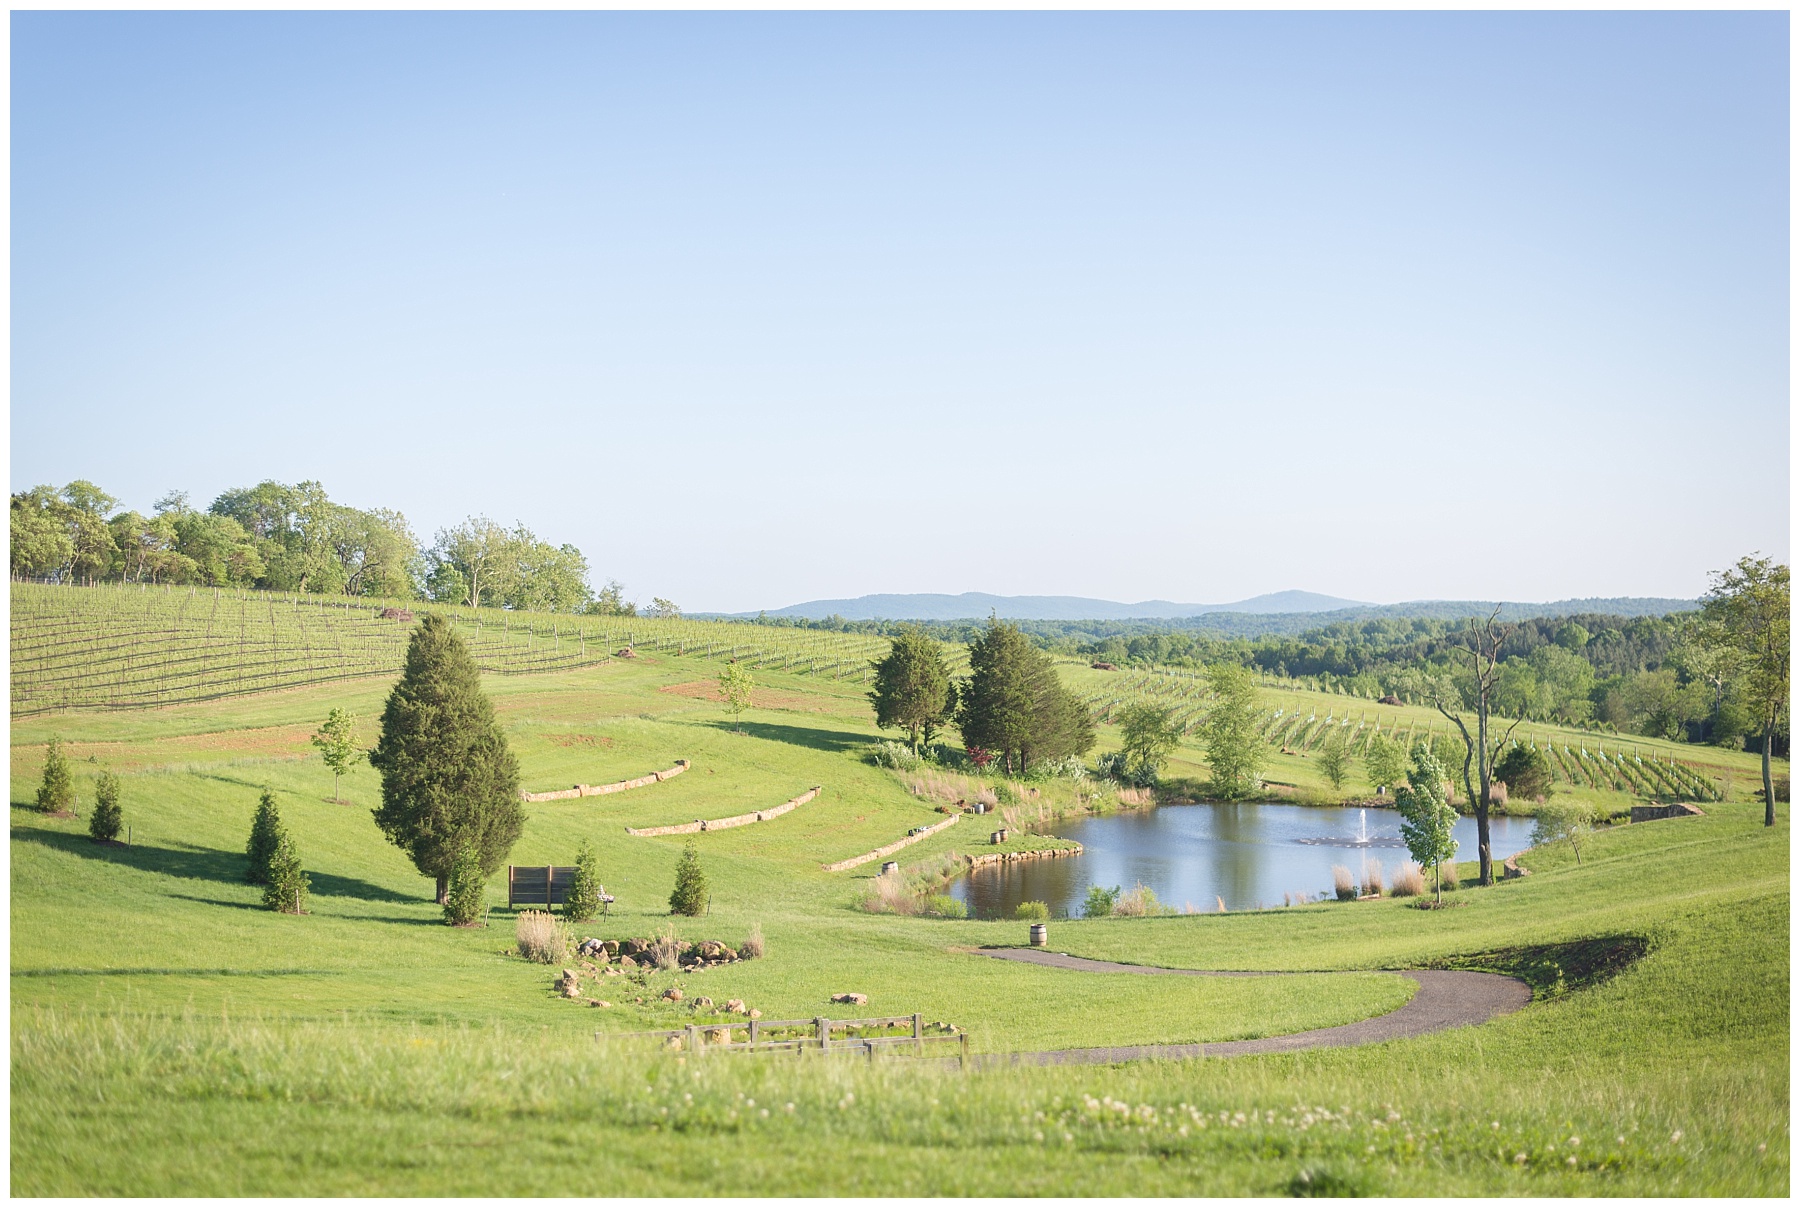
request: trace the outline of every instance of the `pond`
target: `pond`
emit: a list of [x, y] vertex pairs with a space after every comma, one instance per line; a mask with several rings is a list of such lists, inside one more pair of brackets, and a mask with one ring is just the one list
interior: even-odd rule
[[[1055, 917], [1079, 916], [1089, 885], [1132, 887], [1141, 880], [1167, 906], [1214, 911], [1220, 898], [1231, 911], [1281, 905], [1285, 894], [1329, 895], [1333, 884], [1332, 866], [1339, 863], [1359, 875], [1365, 859], [1383, 863], [1385, 884], [1408, 855], [1399, 837], [1400, 816], [1391, 809], [1323, 808], [1276, 804], [1174, 806], [1059, 821], [1041, 829], [1084, 844], [1081, 856], [1016, 861], [973, 871], [953, 884], [950, 891], [978, 918], [1008, 918], [1019, 903], [1029, 900], [1047, 901]], [[1490, 838], [1495, 864], [1528, 846], [1533, 819], [1503, 816], [1490, 818]], [[1477, 859], [1475, 819], [1459, 818], [1455, 830], [1460, 861]]]

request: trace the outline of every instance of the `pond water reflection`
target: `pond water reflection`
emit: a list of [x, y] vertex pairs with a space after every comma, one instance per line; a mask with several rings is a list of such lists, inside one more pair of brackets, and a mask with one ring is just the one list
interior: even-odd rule
[[[1231, 910], [1281, 905], [1285, 894], [1329, 894], [1334, 863], [1360, 873], [1364, 859], [1380, 861], [1388, 875], [1409, 857], [1399, 838], [1400, 817], [1390, 809], [1321, 808], [1276, 804], [1174, 806], [1061, 821], [1043, 829], [1084, 844], [1081, 856], [1020, 861], [976, 870], [955, 882], [950, 892], [965, 903], [975, 918], [1008, 917], [1023, 900], [1045, 900], [1055, 916], [1079, 915], [1089, 884], [1130, 888], [1141, 880], [1167, 906], [1214, 910], [1220, 897]], [[1490, 836], [1495, 863], [1529, 846], [1530, 818], [1497, 817], [1490, 819]], [[1460, 860], [1476, 859], [1476, 826], [1474, 818], [1459, 818], [1456, 828]]]

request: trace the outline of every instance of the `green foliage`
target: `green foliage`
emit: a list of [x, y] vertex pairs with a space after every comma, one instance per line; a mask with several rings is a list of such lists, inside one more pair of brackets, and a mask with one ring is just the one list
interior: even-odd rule
[[382, 804], [374, 812], [375, 821], [389, 840], [406, 852], [420, 872], [437, 880], [439, 901], [443, 901], [453, 863], [466, 845], [474, 849], [484, 878], [502, 865], [525, 825], [516, 764], [466, 647], [442, 616], [426, 615], [412, 636], [402, 677], [388, 698], [383, 716], [381, 740], [369, 757], [382, 776]]
[[356, 748], [354, 732], [356, 720], [355, 712], [334, 707], [330, 712], [327, 719], [311, 737], [312, 745], [320, 751], [325, 764], [334, 772], [334, 801], [341, 801], [337, 786], [341, 775], [352, 768], [361, 754]]
[[1083, 907], [1083, 917], [1091, 919], [1111, 916], [1115, 906], [1122, 893], [1121, 886], [1115, 886], [1108, 889], [1095, 884], [1089, 886]]
[[1335, 790], [1341, 790], [1349, 772], [1352, 759], [1348, 741], [1340, 728], [1334, 731], [1324, 744], [1320, 752], [1319, 767]]
[[[1407, 783], [1399, 787], [1395, 794], [1396, 806], [1403, 819], [1401, 834], [1414, 861], [1437, 869], [1442, 862], [1453, 860], [1458, 846], [1454, 836], [1456, 812], [1446, 801], [1448, 778], [1442, 765], [1425, 744], [1421, 743], [1415, 749]], [[1441, 901], [1441, 877], [1437, 894]]]
[[1016, 920], [1029, 921], [1047, 921], [1051, 917], [1049, 905], [1044, 901], [1028, 900], [1019, 903], [1015, 908], [1013, 916]]
[[1560, 842], [1568, 842], [1579, 866], [1581, 860], [1581, 843], [1596, 824], [1596, 812], [1590, 804], [1572, 799], [1542, 805], [1536, 813], [1531, 837], [1533, 846], [1541, 847]]
[[1494, 778], [1505, 783], [1510, 796], [1529, 801], [1549, 798], [1554, 790], [1551, 766], [1543, 752], [1531, 746], [1516, 745], [1509, 748], [1494, 765]]
[[921, 913], [927, 916], [954, 919], [962, 919], [967, 917], [967, 907], [958, 899], [944, 894], [932, 894], [926, 896], [922, 904]]
[[122, 808], [120, 804], [121, 788], [119, 778], [109, 771], [102, 771], [95, 780], [95, 804], [89, 820], [89, 835], [97, 841], [110, 841], [116, 839], [123, 826]]
[[286, 836], [274, 793], [266, 787], [261, 793], [246, 846], [247, 864], [246, 880], [253, 884], [270, 884], [277, 852]]
[[1208, 678], [1217, 700], [1202, 724], [1201, 736], [1212, 774], [1212, 793], [1226, 800], [1236, 800], [1249, 795], [1257, 786], [1267, 749], [1257, 728], [1257, 699], [1254, 681], [1246, 669], [1236, 664], [1220, 663], [1209, 669]]
[[709, 894], [707, 880], [698, 858], [697, 847], [690, 841], [685, 847], [677, 864], [674, 888], [669, 899], [671, 914], [694, 917], [703, 914], [707, 908]]
[[1121, 734], [1121, 751], [1135, 782], [1143, 786], [1154, 783], [1167, 759], [1177, 748], [1183, 733], [1182, 726], [1174, 718], [1174, 709], [1139, 699], [1127, 705], [1119, 714], [1118, 723]]
[[940, 644], [915, 626], [907, 626], [893, 636], [889, 655], [874, 664], [874, 688], [867, 694], [875, 710], [877, 725], [886, 728], [905, 728], [914, 751], [931, 741], [936, 730], [955, 715], [957, 696]]
[[310, 888], [310, 879], [303, 869], [297, 846], [290, 835], [284, 831], [280, 833], [275, 847], [268, 861], [268, 877], [262, 898], [264, 907], [282, 913], [304, 914]]
[[870, 753], [876, 765], [898, 771], [912, 771], [917, 769], [925, 762], [912, 748], [894, 741], [882, 740], [871, 745]]
[[432, 599], [471, 606], [568, 613], [581, 611], [589, 605], [588, 566], [582, 553], [572, 545], [555, 546], [543, 541], [522, 524], [510, 530], [484, 517], [471, 517], [458, 525], [439, 531], [432, 549], [426, 553], [426, 583]]
[[718, 679], [720, 690], [728, 710], [735, 719], [752, 705], [755, 681], [748, 669], [739, 665], [735, 658], [728, 661], [721, 671]]
[[52, 736], [47, 743], [45, 764], [41, 782], [36, 795], [36, 807], [44, 813], [73, 813], [76, 807], [76, 797], [72, 776], [67, 759], [63, 754], [60, 738]]
[[577, 853], [574, 878], [563, 904], [563, 916], [571, 922], [580, 922], [594, 918], [600, 909], [601, 880], [599, 876], [598, 859], [589, 842], [584, 839]]
[[1084, 704], [1062, 685], [1048, 656], [1033, 647], [1016, 627], [992, 617], [984, 631], [969, 645], [971, 675], [960, 695], [958, 723], [966, 747], [986, 749], [1000, 755], [1007, 774], [1027, 775], [1034, 759], [1056, 763], [1071, 755], [1085, 754], [1095, 743], [1094, 723]]
[[1771, 767], [1773, 735], [1789, 730], [1791, 600], [1789, 567], [1767, 558], [1743, 557], [1730, 569], [1716, 573], [1703, 606], [1702, 640], [1718, 648], [1717, 658], [1733, 665], [1733, 692], [1756, 722], [1756, 731], [1762, 734], [1765, 825], [1774, 825], [1775, 797]]
[[483, 917], [486, 905], [486, 885], [488, 873], [483, 869], [479, 850], [474, 843], [465, 843], [456, 853], [451, 866], [443, 907], [445, 923], [452, 926], [471, 926]]
[[1392, 789], [1398, 786], [1406, 774], [1406, 756], [1401, 744], [1386, 733], [1373, 735], [1366, 744], [1363, 758], [1368, 775], [1374, 784]]

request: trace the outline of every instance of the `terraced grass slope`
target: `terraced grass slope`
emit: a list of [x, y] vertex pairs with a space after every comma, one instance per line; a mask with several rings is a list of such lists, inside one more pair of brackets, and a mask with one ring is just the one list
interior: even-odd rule
[[[759, 703], [734, 725], [706, 691], [717, 662], [665, 650], [598, 665], [486, 679], [531, 789], [608, 782], [691, 758], [687, 775], [626, 794], [532, 804], [515, 863], [567, 862], [584, 837], [597, 845], [614, 912], [582, 933], [618, 937], [661, 931], [736, 942], [757, 923], [769, 942], [766, 957], [704, 972], [598, 981], [606, 1009], [557, 998], [550, 969], [517, 957], [503, 906], [478, 931], [443, 928], [426, 882], [377, 832], [369, 816], [379, 786], [366, 765], [345, 778], [345, 806], [305, 736], [333, 705], [374, 717], [390, 681], [380, 676], [148, 710], [84, 710], [15, 719], [12, 752], [12, 1191], [21, 1194], [1279, 1193], [1295, 1190], [1425, 1193], [1785, 1194], [1788, 1188], [1788, 834], [1743, 806], [1598, 834], [1577, 868], [1561, 850], [1535, 854], [1531, 879], [1451, 895], [1457, 906], [1428, 912], [1389, 900], [1247, 913], [1053, 923], [1053, 945], [1081, 956], [1183, 967], [1282, 970], [1293, 976], [1241, 979], [1099, 977], [983, 959], [972, 948], [1023, 942], [1024, 924], [871, 916], [853, 908], [874, 867], [830, 874], [821, 867], [944, 816], [861, 753], [874, 734], [860, 683], [766, 666]], [[831, 993], [861, 991], [876, 1014], [920, 1012], [966, 1026], [980, 1052], [1266, 1036], [1370, 1017], [1404, 1002], [1409, 983], [1381, 969], [1434, 963], [1516, 970], [1536, 981], [1539, 999], [1491, 1025], [1363, 1049], [1127, 1067], [971, 1072], [838, 1061], [687, 1061], [593, 1038], [696, 1018], [657, 997], [672, 982], [714, 999], [743, 998], [773, 1019], [832, 1014]], [[262, 786], [273, 787], [314, 880], [313, 914], [297, 918], [262, 912], [240, 873], [251, 809]], [[131, 848], [93, 845], [77, 820], [47, 819], [30, 808], [46, 737], [67, 739], [85, 811], [98, 769], [121, 773]], [[624, 830], [775, 805], [815, 783], [823, 795], [772, 822], [691, 836], [632, 838]], [[713, 884], [711, 914], [690, 921], [665, 914], [677, 854], [691, 839]], [[953, 826], [908, 854], [923, 858], [968, 842]]]

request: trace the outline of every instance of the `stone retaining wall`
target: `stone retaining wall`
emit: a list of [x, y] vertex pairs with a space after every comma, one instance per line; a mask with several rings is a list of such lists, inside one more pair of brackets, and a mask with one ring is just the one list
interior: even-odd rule
[[1630, 822], [1634, 824], [1649, 821], [1677, 817], [1704, 816], [1704, 811], [1692, 804], [1680, 803], [1678, 804], [1644, 805], [1633, 805], [1630, 810]]
[[646, 786], [670, 779], [688, 770], [691, 761], [683, 759], [676, 761], [672, 768], [629, 780], [604, 785], [594, 786], [578, 784], [569, 789], [542, 793], [522, 793], [522, 799], [528, 803], [603, 795], [625, 791]]
[[644, 828], [626, 828], [627, 835], [635, 836], [651, 836], [692, 833], [733, 828], [771, 819], [786, 813], [811, 800], [822, 791], [822, 786], [815, 786], [806, 792], [771, 809], [714, 820], [696, 820], [689, 823], [667, 826]]
[[884, 857], [898, 851], [954, 824], [959, 820], [961, 814], [953, 814], [942, 822], [924, 828], [918, 832], [870, 852], [845, 860], [821, 865], [827, 871], [843, 871]]
[[1002, 863], [1030, 859], [1080, 855], [1084, 849], [1078, 843], [1072, 847], [1030, 850], [968, 856], [971, 869], [989, 864]]

